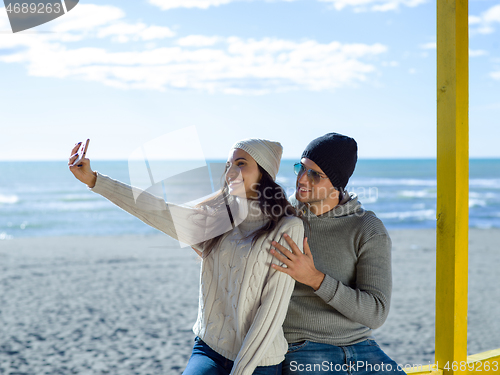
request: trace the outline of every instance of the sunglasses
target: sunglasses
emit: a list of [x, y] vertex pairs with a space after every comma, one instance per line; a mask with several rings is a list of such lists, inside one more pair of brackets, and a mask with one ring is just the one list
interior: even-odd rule
[[312, 184], [317, 184], [323, 179], [328, 179], [328, 177], [325, 177], [321, 176], [319, 172], [315, 171], [312, 169], [308, 169], [306, 170], [305, 166], [301, 163], [297, 163], [295, 164], [294, 165], [294, 172], [299, 178], [301, 177], [303, 173], [307, 171], [307, 176], [309, 180]]

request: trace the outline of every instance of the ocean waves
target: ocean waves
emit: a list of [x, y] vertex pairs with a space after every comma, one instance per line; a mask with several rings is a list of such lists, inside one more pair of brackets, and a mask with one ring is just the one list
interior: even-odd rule
[[[159, 232], [127, 214], [102, 197], [92, 192], [74, 178], [63, 163], [53, 162], [2, 162], [0, 166], [0, 175], [9, 175], [10, 179], [0, 181], [0, 240], [19, 237], [78, 235], [150, 234]], [[436, 223], [436, 207], [437, 191], [435, 167], [432, 161], [406, 160], [372, 160], [368, 161], [360, 160], [347, 188], [351, 192], [357, 194], [364, 207], [374, 212], [388, 228], [434, 228]], [[476, 161], [471, 164], [468, 201], [463, 202], [469, 206], [469, 222], [471, 227], [484, 228], [500, 228], [500, 160]], [[206, 181], [185, 181], [179, 180], [167, 187], [167, 198], [177, 197], [189, 199], [207, 194], [199, 186], [207, 186]], [[94, 161], [93, 166], [102, 173], [129, 184], [127, 161], [105, 162]], [[284, 188], [288, 196], [294, 193], [296, 177], [293, 172], [294, 160], [283, 160], [277, 180]]]
[[15, 204], [19, 201], [19, 197], [16, 195], [14, 195], [0, 194], [0, 205]]

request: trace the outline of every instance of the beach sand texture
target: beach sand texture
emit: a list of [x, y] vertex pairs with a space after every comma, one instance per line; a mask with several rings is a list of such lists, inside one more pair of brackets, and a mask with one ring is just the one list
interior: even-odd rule
[[[120, 374], [181, 374], [190, 356], [194, 335], [191, 330], [197, 316], [199, 272], [199, 260], [190, 248], [180, 249], [174, 241], [164, 235], [144, 236], [27, 238], [0, 241], [0, 374]], [[391, 230], [393, 241], [393, 291], [391, 311], [387, 322], [373, 334], [381, 347], [400, 364], [427, 364], [434, 359], [435, 259], [435, 235], [433, 230]], [[469, 260], [469, 355], [500, 347], [500, 326], [496, 317], [500, 302], [500, 250], [500, 229], [471, 229]]]

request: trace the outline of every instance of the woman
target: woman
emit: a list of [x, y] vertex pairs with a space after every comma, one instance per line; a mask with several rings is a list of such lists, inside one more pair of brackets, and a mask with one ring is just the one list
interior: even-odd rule
[[[223, 374], [281, 374], [281, 363], [287, 350], [287, 344], [281, 328], [295, 282], [291, 277], [274, 269], [271, 264], [280, 264], [269, 252], [273, 239], [288, 248], [283, 236], [286, 232], [297, 244], [302, 244], [304, 232], [302, 220], [298, 218], [295, 209], [287, 202], [285, 192], [275, 181], [282, 153], [282, 146], [277, 142], [260, 139], [247, 139], [236, 143], [230, 151], [226, 166], [224, 188], [213, 198], [201, 204], [196, 208], [187, 208], [166, 203], [160, 198], [145, 192], [138, 193], [134, 188], [91, 170], [89, 159], [84, 158], [78, 166], [70, 166], [77, 156], [73, 154], [69, 161], [71, 172], [91, 189], [153, 227], [183, 242], [194, 244], [193, 248], [202, 256], [200, 295], [198, 318], [193, 328], [196, 337], [192, 355], [185, 370], [184, 375]], [[76, 145], [71, 154], [78, 150]]]

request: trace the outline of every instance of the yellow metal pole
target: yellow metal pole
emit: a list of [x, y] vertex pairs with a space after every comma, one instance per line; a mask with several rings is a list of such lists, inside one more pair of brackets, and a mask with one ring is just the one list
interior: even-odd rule
[[436, 275], [436, 319], [435, 358], [438, 368], [445, 370], [443, 374], [466, 373], [460, 369], [467, 359], [467, 293], [468, 271], [468, 94], [468, 0], [437, 0], [437, 236]]

